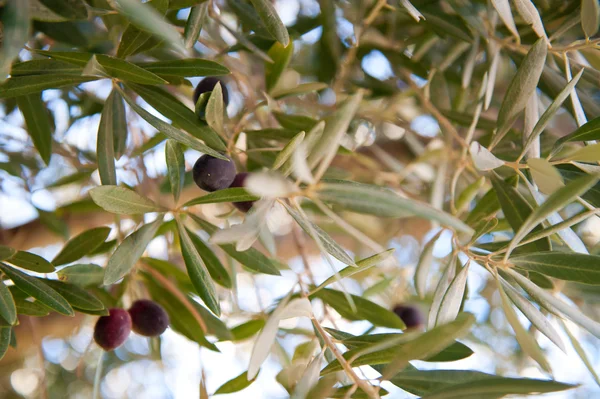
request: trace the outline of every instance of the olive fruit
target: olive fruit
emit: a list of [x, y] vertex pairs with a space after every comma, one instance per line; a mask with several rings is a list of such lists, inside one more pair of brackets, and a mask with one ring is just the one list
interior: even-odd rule
[[[245, 181], [249, 174], [245, 172], [237, 174], [234, 179], [229, 188], [235, 188], [244, 187]], [[233, 204], [236, 208], [245, 213], [249, 211], [253, 205], [254, 201], [244, 201], [240, 202], [233, 202]]]
[[94, 340], [100, 347], [106, 351], [110, 351], [116, 349], [124, 343], [130, 334], [132, 326], [132, 321], [130, 315], [126, 310], [119, 308], [111, 308], [109, 311], [109, 315], [100, 317], [96, 323], [94, 331]]
[[393, 312], [403, 321], [407, 328], [412, 328], [417, 327], [423, 324], [423, 320], [422, 315], [420, 311], [417, 307], [410, 305], [397, 305], [393, 308]]
[[205, 154], [200, 157], [196, 162], [193, 168], [193, 178], [196, 184], [203, 190], [211, 192], [227, 188], [232, 184], [236, 175], [236, 169], [234, 164], [230, 159], [229, 161], [216, 158]]
[[226, 86], [220, 79], [212, 77], [208, 77], [200, 81], [196, 87], [194, 91], [193, 99], [195, 104], [197, 103], [199, 98], [201, 94], [212, 91], [216, 85], [219, 81], [221, 84], [224, 105], [227, 106], [229, 101], [228, 91]]
[[169, 317], [164, 308], [154, 301], [144, 299], [135, 301], [129, 310], [129, 313], [131, 317], [133, 331], [144, 336], [153, 337], [161, 335], [167, 328], [169, 324]]

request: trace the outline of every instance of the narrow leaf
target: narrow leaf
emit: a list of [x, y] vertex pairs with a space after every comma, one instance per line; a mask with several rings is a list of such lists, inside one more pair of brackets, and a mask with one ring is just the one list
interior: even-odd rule
[[519, 321], [518, 317], [500, 283], [498, 279], [498, 288], [502, 301], [502, 305], [505, 315], [515, 334], [516, 338], [524, 352], [526, 353], [542, 367], [545, 371], [550, 372], [550, 366], [541, 349], [533, 336], [526, 331]]
[[403, 217], [407, 215], [412, 215], [438, 222], [443, 225], [468, 234], [473, 234], [473, 230], [463, 222], [451, 215], [422, 202], [411, 199], [401, 197], [390, 190], [375, 186], [350, 182], [328, 182], [321, 185], [316, 195], [324, 201], [344, 207], [355, 212], [385, 217]]
[[53, 265], [45, 259], [38, 255], [29, 252], [23, 251], [18, 251], [11, 257], [5, 261], [16, 266], [29, 270], [40, 273], [52, 273], [55, 269]]
[[53, 74], [51, 75], [23, 76], [10, 78], [0, 85], [0, 99], [5, 99], [28, 95], [41, 92], [47, 89], [56, 89], [68, 86], [72, 86], [98, 79], [98, 77], [90, 76], [77, 76], [69, 75]]
[[100, 311], [105, 309], [104, 304], [97, 298], [78, 286], [69, 284], [55, 280], [48, 280], [44, 282], [67, 300], [71, 306], [77, 309], [95, 311]]
[[210, 95], [205, 111], [205, 115], [207, 124], [218, 133], [223, 136], [225, 135], [224, 124], [225, 114], [226, 116], [225, 108], [223, 100], [223, 94], [221, 84], [222, 83], [218, 82], [213, 89]]
[[198, 253], [202, 259], [212, 279], [219, 284], [226, 288], [232, 288], [232, 283], [231, 278], [228, 272], [222, 264], [219, 259], [200, 237], [188, 229], [186, 230]]
[[123, 103], [118, 93], [113, 90], [107, 99], [103, 108], [98, 130], [97, 139], [97, 157], [98, 167], [101, 183], [104, 185], [116, 185], [117, 181], [115, 163], [115, 148], [114, 137], [124, 132], [117, 132], [122, 128], [120, 119], [116, 113], [119, 102]]
[[78, 264], [63, 268], [57, 272], [58, 278], [62, 281], [72, 284], [84, 287], [91, 286], [96, 286], [103, 283], [105, 269], [95, 264]]
[[189, 201], [182, 206], [187, 207], [202, 204], [232, 202], [236, 202], [255, 201], [260, 199], [260, 197], [250, 194], [245, 188], [235, 187], [216, 191], [202, 196]]
[[17, 287], [49, 307], [61, 314], [69, 316], [73, 316], [74, 314], [73, 310], [67, 301], [55, 291], [47, 285], [43, 283], [43, 280], [35, 278], [8, 266], [0, 262], [0, 270], [10, 278]]
[[164, 134], [178, 142], [191, 148], [214, 157], [226, 160], [227, 158], [223, 155], [207, 146], [190, 134], [185, 133], [169, 124], [154, 116], [135, 103], [120, 87], [115, 86], [132, 109], [151, 125]]
[[29, 38], [30, 23], [29, 18], [29, 7], [28, 3], [20, 0], [9, 0], [4, 6], [2, 20], [3, 29], [2, 46], [0, 53], [0, 83], [5, 80], [10, 70], [10, 66], [14, 59], [18, 57], [19, 53]]
[[288, 46], [290, 41], [287, 29], [279, 17], [272, 3], [268, 0], [251, 0], [251, 1], [261, 20], [272, 37], [284, 46]]
[[265, 79], [267, 92], [270, 93], [277, 85], [284, 71], [287, 67], [293, 54], [293, 42], [290, 42], [286, 47], [279, 42], [275, 42], [269, 50], [267, 54], [274, 61], [270, 65], [268, 62], [265, 66]]
[[495, 146], [503, 138], [515, 121], [520, 113], [525, 107], [529, 98], [536, 88], [545, 64], [547, 49], [547, 43], [545, 38], [540, 38], [532, 47], [518, 69], [508, 88], [503, 100], [498, 116], [498, 127], [491, 146]]
[[[52, 134], [49, 116], [40, 93], [18, 97], [17, 102], [25, 120], [28, 133], [32, 139], [34, 145], [42, 158], [48, 166], [52, 152]], [[0, 86], [0, 93], [4, 91]]]
[[103, 244], [110, 233], [111, 229], [108, 227], [98, 227], [86, 231], [70, 239], [52, 261], [55, 266], [58, 266], [73, 262], [92, 252], [102, 244]]
[[152, 212], [158, 212], [163, 209], [157, 206], [154, 202], [138, 194], [134, 191], [127, 188], [108, 185], [93, 188], [90, 191], [90, 195], [93, 201], [99, 206], [108, 212], [120, 214], [138, 214]]
[[188, 18], [185, 26], [184, 35], [184, 43], [185, 47], [189, 49], [193, 47], [197, 41], [200, 35], [202, 27], [206, 18], [208, 7], [208, 3], [206, 2], [195, 6], [191, 8], [190, 14]]
[[179, 143], [170, 139], [166, 141], [165, 152], [167, 168], [171, 190], [176, 203], [177, 202], [185, 181], [185, 161], [183, 152]]
[[159, 38], [164, 40], [180, 52], [185, 54], [186, 50], [181, 37], [173, 25], [167, 22], [163, 16], [153, 8], [148, 7], [138, 0], [114, 0], [118, 7], [118, 11], [127, 17], [140, 28], [153, 34]]
[[203, 261], [188, 234], [185, 228], [179, 220], [177, 220], [177, 225], [182, 253], [189, 276], [196, 291], [209, 309], [218, 316], [220, 315], [220, 307], [215, 288], [208, 271]]
[[154, 237], [157, 230], [162, 223], [163, 217], [159, 216], [156, 220], [151, 223], [144, 225], [134, 232], [125, 238], [121, 244], [117, 248], [110, 258], [105, 269], [103, 281], [104, 285], [110, 285], [115, 283], [126, 275], [134, 267], [136, 263], [145, 251], [147, 246]]
[[223, 394], [227, 394], [241, 391], [249, 386], [255, 381], [256, 377], [252, 379], [248, 380], [248, 373], [249, 372], [245, 371], [233, 379], [226, 382], [217, 389], [214, 394], [216, 395]]
[[0, 315], [8, 324], [13, 325], [17, 322], [17, 311], [13, 297], [10, 291], [6, 286], [3, 281], [0, 280]]
[[454, 320], [459, 313], [463, 299], [466, 286], [469, 267], [468, 263], [455, 277], [448, 288], [440, 305], [436, 321], [436, 325], [440, 325], [448, 323]]

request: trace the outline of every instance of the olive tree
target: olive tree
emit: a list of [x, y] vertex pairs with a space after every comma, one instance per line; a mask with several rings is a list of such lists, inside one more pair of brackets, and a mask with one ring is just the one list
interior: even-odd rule
[[[161, 391], [110, 391], [115, 372], [145, 359], [159, 365], [164, 355], [183, 363], [192, 353], [169, 354], [173, 341], [200, 348], [195, 390], [182, 398], [239, 392], [255, 397], [332, 398], [366, 397], [486, 398], [559, 392], [556, 397], [593, 397], [600, 333], [600, 270], [598, 210], [600, 203], [600, 52], [598, 0], [440, 0], [205, 0], [4, 0], [0, 2], [2, 45], [0, 49], [0, 349], [1, 384], [4, 397], [171, 397], [176, 387], [165, 382]], [[22, 372], [28, 367], [36, 370], [36, 383], [23, 387]], [[49, 348], [58, 339], [69, 361], [57, 359]], [[145, 374], [135, 384], [156, 383]]]

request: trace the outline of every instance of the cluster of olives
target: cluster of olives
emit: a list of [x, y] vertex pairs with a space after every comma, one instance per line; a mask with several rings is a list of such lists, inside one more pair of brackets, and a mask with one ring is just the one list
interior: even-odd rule
[[[216, 158], [209, 155], [202, 155], [196, 162], [193, 168], [193, 178], [198, 187], [206, 191], [211, 192], [227, 188], [233, 188], [244, 187], [244, 183], [249, 173], [237, 173], [235, 165], [230, 158], [228, 161]], [[204, 78], [197, 86], [194, 92], [194, 102], [197, 102], [201, 94], [212, 91], [216, 85], [220, 80], [216, 78]], [[232, 203], [236, 208], [243, 212], [248, 212], [253, 205], [252, 201]], [[227, 88], [222, 84], [223, 101], [226, 106], [229, 100]]]
[[118, 308], [113, 308], [109, 309], [109, 315], [100, 317], [95, 326], [94, 335], [94, 339], [97, 344], [106, 351], [110, 351], [116, 349], [124, 343], [132, 330], [138, 334], [149, 337], [159, 336], [165, 331], [169, 324], [169, 318], [164, 308], [155, 302], [150, 300], [136, 300], [129, 310]]
[[403, 321], [407, 328], [413, 328], [420, 327], [423, 323], [423, 318], [421, 313], [419, 309], [414, 306], [410, 305], [404, 305], [400, 304], [393, 307], [393, 312]]

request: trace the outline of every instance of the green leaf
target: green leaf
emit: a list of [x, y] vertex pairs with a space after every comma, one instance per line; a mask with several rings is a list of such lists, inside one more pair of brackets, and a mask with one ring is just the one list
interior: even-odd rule
[[138, 0], [113, 0], [118, 7], [118, 11], [129, 19], [137, 26], [141, 29], [150, 33], [170, 44], [174, 48], [184, 55], [186, 51], [181, 36], [177, 31], [174, 26], [167, 22], [163, 16], [159, 12], [152, 8], [145, 5]]
[[151, 125], [162, 133], [178, 142], [191, 148], [217, 158], [226, 160], [227, 158], [223, 155], [205, 145], [195, 137], [180, 130], [154, 116], [135, 103], [120, 87], [115, 86], [120, 93], [133, 110]]
[[8, 348], [11, 342], [14, 332], [12, 328], [10, 327], [4, 327], [0, 328], [0, 360], [2, 360], [8, 350]]
[[[51, 309], [37, 301], [31, 301], [25, 298], [28, 294], [23, 293], [23, 297], [15, 295], [13, 296], [18, 314], [23, 315], [38, 317], [42, 317], [46, 316], [50, 313]], [[17, 289], [17, 291], [21, 293], [23, 292]], [[13, 294], [16, 292], [13, 290]]]
[[502, 307], [506, 318], [514, 331], [516, 339], [524, 352], [526, 353], [542, 367], [546, 372], [551, 373], [550, 365], [545, 357], [543, 352], [535, 339], [521, 324], [516, 313], [502, 287], [498, 276], [497, 284], [498, 290], [500, 294], [502, 302]]
[[[141, 29], [133, 24], [129, 24], [123, 33], [117, 51], [117, 57], [124, 58], [140, 51], [152, 38], [152, 34]], [[146, 3], [145, 8], [150, 6], [160, 14], [163, 15], [167, 12], [169, 1], [167, 0], [153, 0]]]
[[79, 20], [88, 18], [88, 10], [85, 3], [81, 0], [37, 0], [53, 12], [67, 19], [72, 20]]
[[69, 240], [62, 249], [51, 262], [56, 266], [58, 266], [73, 262], [79, 259], [93, 251], [101, 245], [106, 239], [110, 233], [111, 228], [107, 227], [98, 227], [86, 231]]
[[288, 46], [290, 41], [287, 29], [279, 17], [272, 3], [268, 0], [251, 0], [254, 7], [265, 27], [272, 37], [284, 46]]
[[55, 291], [44, 283], [42, 280], [28, 275], [4, 264], [0, 262], [0, 270], [10, 278], [17, 287], [49, 307], [61, 314], [69, 316], [73, 316], [74, 314], [73, 310], [67, 301]]
[[3, 82], [6, 78], [10, 69], [12, 61], [17, 57], [29, 38], [30, 23], [29, 18], [29, 7], [28, 2], [17, 0], [9, 0], [4, 6], [2, 18], [3, 31], [2, 44], [0, 51], [0, 82]]
[[312, 150], [308, 158], [308, 163], [311, 168], [316, 167], [320, 160], [326, 167], [330, 164], [336, 153], [341, 140], [347, 131], [351, 121], [357, 111], [362, 99], [362, 92], [360, 91], [350, 97], [332, 114], [325, 119], [326, 125], [321, 137]]
[[197, 41], [200, 35], [204, 22], [206, 18], [208, 7], [208, 1], [203, 3], [192, 7], [188, 18], [185, 26], [184, 35], [184, 43], [185, 47], [189, 49], [193, 47]]
[[581, 5], [581, 24], [586, 37], [590, 37], [595, 35], [598, 31], [600, 24], [600, 5], [598, 0], [582, 0]]
[[8, 324], [13, 325], [17, 322], [17, 311], [16, 307], [15, 302], [11, 293], [2, 280], [0, 280], [0, 315]]
[[[570, 96], [583, 73], [585, 69], [582, 69], [558, 94], [537, 122], [529, 136], [527, 137], [527, 141], [523, 147], [521, 154], [525, 154], [527, 150], [543, 131], [546, 127], [552, 118], [560, 108], [566, 99]], [[565, 138], [561, 138], [556, 142], [555, 147], [560, 146], [559, 142]]]
[[325, 251], [346, 265], [355, 266], [355, 262], [340, 245], [336, 243], [330, 235], [285, 203], [282, 203], [288, 212], [292, 217], [308, 235], [312, 237], [317, 243], [321, 243]]
[[325, 83], [319, 82], [310, 82], [308, 83], [302, 83], [297, 86], [289, 88], [281, 88], [275, 87], [271, 94], [273, 98], [278, 100], [286, 97], [300, 95], [313, 92], [319, 91], [324, 89], [328, 87]]
[[272, 114], [278, 122], [283, 128], [292, 130], [297, 131], [310, 131], [318, 122], [318, 121], [310, 117], [302, 115], [285, 114], [285, 113], [277, 111], [272, 111]]
[[497, 125], [497, 130], [492, 141], [492, 147], [499, 143], [512, 126], [520, 113], [525, 107], [530, 97], [536, 88], [544, 67], [546, 59], [548, 45], [545, 38], [540, 38], [532, 47], [519, 67], [508, 88], [498, 114]]
[[504, 291], [510, 300], [541, 333], [545, 335], [563, 351], [566, 353], [565, 347], [560, 337], [557, 332], [547, 319], [530, 301], [526, 299], [515, 289], [502, 279], [501, 281]]
[[189, 201], [184, 204], [183, 207], [188, 207], [201, 204], [232, 202], [236, 202], [255, 201], [261, 198], [250, 194], [245, 188], [235, 187], [233, 188], [228, 188], [216, 191], [202, 196]]
[[275, 42], [268, 52], [268, 56], [273, 60], [272, 64], [267, 63], [265, 66], [265, 79], [267, 91], [269, 93], [275, 88], [282, 74], [287, 67], [293, 54], [293, 42], [290, 42], [286, 47], [279, 42]]
[[[564, 384], [549, 380], [539, 380], [533, 379], [501, 377], [477, 371], [465, 370], [418, 370], [406, 370], [393, 377], [390, 381], [404, 390], [424, 398], [437, 397], [447, 397], [435, 395], [444, 395], [447, 391], [450, 398], [501, 397], [511, 394], [528, 394], [557, 391], [571, 388], [571, 385]], [[473, 387], [472, 391], [468, 387]]]
[[166, 141], [165, 152], [168, 176], [169, 176], [170, 186], [176, 203], [177, 202], [184, 184], [185, 176], [185, 161], [183, 152], [179, 143], [170, 139]]
[[224, 122], [226, 115], [225, 107], [223, 101], [223, 94], [221, 84], [219, 81], [212, 90], [206, 106], [205, 113], [207, 124], [217, 132], [223, 136], [225, 136]]
[[253, 336], [257, 333], [263, 328], [265, 324], [265, 320], [259, 319], [255, 320], [251, 320], [235, 327], [231, 329], [231, 333], [233, 337], [233, 341], [241, 341], [249, 338]]
[[[433, 362], [458, 360], [470, 356], [473, 352], [467, 347], [455, 341], [455, 339], [467, 333], [469, 328], [474, 322], [474, 317], [467, 313], [461, 313], [454, 322], [433, 329], [423, 334], [412, 333], [400, 334], [378, 334], [347, 338], [342, 341], [346, 346], [353, 348], [342, 355], [346, 359], [356, 358], [351, 362], [353, 367], [364, 365], [389, 365], [400, 359], [429, 361]], [[344, 370], [336, 359], [329, 364], [321, 371], [321, 375], [326, 375], [330, 373]], [[393, 345], [384, 349], [361, 355], [359, 353], [365, 353], [366, 348], [379, 346], [386, 341]], [[367, 345], [362, 344], [356, 345], [356, 339], [369, 339]], [[450, 352], [443, 356], [438, 356], [446, 352]], [[385, 367], [381, 373], [385, 375]], [[389, 375], [397, 374], [394, 372]]]
[[189, 276], [196, 291], [209, 309], [218, 316], [220, 315], [220, 306], [214, 285], [211, 279], [207, 268], [182, 223], [177, 219], [177, 225], [182, 253]]
[[[281, 273], [271, 260], [262, 253], [254, 248], [251, 248], [245, 251], [237, 251], [235, 248], [235, 244], [223, 244], [218, 246], [225, 251], [228, 255], [249, 269], [255, 272], [279, 276]], [[211, 235], [220, 229], [219, 228], [200, 218], [192, 214], [188, 215], [209, 234]]]
[[101, 183], [104, 185], [116, 185], [117, 181], [115, 165], [115, 147], [114, 138], [126, 134], [127, 128], [125, 125], [125, 131], [118, 131], [123, 128], [121, 118], [119, 118], [118, 109], [120, 103], [122, 108], [122, 101], [118, 92], [112, 91], [107, 99], [103, 108], [98, 130], [97, 139], [97, 157], [98, 167]]
[[567, 160], [583, 162], [596, 162], [600, 160], [600, 145], [596, 143], [597, 144], [593, 144], [578, 148], [575, 152], [569, 154], [566, 158]]
[[549, 392], [556, 392], [574, 388], [576, 386], [549, 380], [543, 380], [525, 379], [501, 377], [493, 377], [488, 379], [482, 379], [454, 385], [446, 387], [439, 391], [423, 396], [422, 399], [447, 399], [478, 398], [492, 398], [503, 397], [507, 395], [525, 395], [537, 393], [541, 394]]
[[161, 76], [170, 77], [174, 76], [179, 77], [217, 76], [228, 75], [230, 72], [228, 68], [214, 61], [198, 58], [189, 58], [181, 60], [168, 60], [145, 63], [138, 63], [137, 65], [157, 75]]
[[73, 308], [85, 310], [97, 311], [104, 310], [105, 306], [100, 300], [83, 289], [75, 285], [65, 283], [61, 281], [53, 280], [47, 280], [44, 282], [53, 289], [69, 302]]
[[18, 251], [11, 257], [5, 261], [16, 266], [29, 270], [40, 273], [52, 273], [55, 269], [53, 265], [45, 259], [40, 256], [34, 254], [29, 252], [23, 251]]
[[52, 134], [49, 116], [41, 97], [41, 93], [37, 93], [24, 96], [17, 97], [17, 102], [25, 120], [28, 132], [35, 146], [43, 160], [48, 166], [52, 153]]
[[367, 258], [361, 260], [356, 262], [356, 267], [352, 266], [348, 266], [339, 271], [338, 273], [332, 276], [327, 279], [322, 283], [311, 291], [311, 293], [315, 293], [321, 289], [337, 281], [339, 281], [343, 278], [351, 276], [364, 271], [382, 262], [388, 258], [394, 253], [394, 249], [389, 249], [387, 250]]
[[541, 192], [545, 194], [549, 195], [564, 186], [564, 181], [559, 171], [545, 159], [541, 158], [531, 158], [526, 162], [530, 168], [531, 176]]
[[[328, 398], [344, 399], [348, 398], [357, 399], [370, 399], [369, 395], [359, 388], [354, 391], [355, 387], [352, 385], [348, 385], [341, 387], [337, 388], [333, 388], [331, 391], [327, 389], [328, 394]], [[389, 392], [383, 388], [380, 387], [378, 391], [379, 395], [382, 396], [389, 394]], [[349, 397], [348, 395], [350, 391], [355, 392]]]
[[62, 281], [72, 284], [84, 287], [91, 286], [96, 286], [103, 283], [104, 275], [104, 268], [94, 264], [78, 264], [63, 268], [57, 272], [58, 278]]
[[108, 185], [93, 188], [90, 191], [90, 196], [97, 205], [109, 212], [119, 214], [137, 214], [153, 212], [158, 212], [163, 209], [157, 206], [154, 202], [146, 198], [127, 188]]
[[10, 72], [12, 77], [21, 76], [37, 75], [46, 74], [53, 74], [70, 75], [81, 76], [83, 71], [82, 67], [74, 64], [53, 59], [35, 59], [30, 61], [20, 62], [13, 64]]
[[466, 286], [469, 267], [469, 263], [460, 270], [460, 271], [454, 278], [445, 293], [439, 308], [436, 320], [436, 325], [446, 324], [454, 320], [458, 314], [460, 310], [464, 295]]
[[525, 236], [550, 215], [560, 210], [569, 204], [578, 196], [584, 193], [598, 182], [598, 177], [593, 175], [586, 175], [570, 182], [550, 195], [544, 203], [543, 203], [530, 214], [517, 231], [507, 250], [507, 254], [510, 254], [511, 252]]
[[210, 147], [220, 151], [225, 151], [226, 147], [221, 138], [209, 126], [199, 123], [193, 111], [191, 110], [172, 95], [166, 91], [157, 87], [137, 85], [130, 85], [132, 89], [142, 97], [149, 104], [159, 112], [171, 120], [174, 125], [185, 130], [194, 136], [203, 140]]
[[506, 272], [518, 282], [521, 286], [534, 300], [548, 311], [561, 317], [565, 316], [581, 326], [600, 339], [600, 323], [590, 319], [580, 311], [577, 307], [573, 307], [541, 288], [531, 281], [516, 271], [507, 268]]
[[425, 244], [422, 250], [414, 275], [414, 283], [415, 289], [419, 297], [423, 299], [427, 292], [427, 283], [429, 279], [429, 272], [433, 259], [433, 251], [435, 244], [441, 233], [441, 230]]
[[11, 257], [16, 254], [17, 251], [14, 249], [10, 247], [2, 245], [0, 245], [0, 261], [7, 259]]
[[106, 267], [103, 282], [104, 285], [110, 285], [115, 283], [126, 275], [134, 267], [136, 263], [145, 251], [147, 246], [154, 237], [156, 232], [163, 220], [162, 214], [153, 222], [142, 226], [138, 230], [126, 237], [123, 241], [117, 248], [110, 258]]
[[50, 75], [26, 76], [13, 77], [9, 79], [0, 86], [0, 99], [5, 99], [37, 93], [47, 89], [55, 89], [69, 86], [78, 85], [82, 83], [97, 80], [99, 77], [91, 76], [77, 76], [69, 75], [54, 74]]
[[214, 394], [216, 395], [223, 394], [227, 394], [237, 392], [242, 390], [246, 388], [250, 385], [256, 380], [256, 376], [252, 379], [248, 381], [247, 371], [244, 371], [243, 373], [232, 379], [226, 382], [217, 389]]
[[360, 296], [351, 295], [353, 301], [356, 306], [356, 312], [353, 311], [343, 292], [325, 288], [320, 290], [312, 295], [311, 298], [318, 298], [335, 309], [342, 316], [350, 320], [367, 320], [374, 325], [391, 328], [402, 329], [407, 328], [402, 321], [395, 313]]
[[222, 264], [219, 259], [205, 243], [200, 237], [188, 229], [186, 230], [193, 244], [204, 263], [212, 279], [219, 284], [226, 288], [232, 288], [232, 283], [231, 278], [228, 272]]
[[401, 197], [388, 189], [375, 186], [351, 182], [326, 182], [321, 185], [317, 193], [318, 197], [325, 202], [341, 206], [355, 212], [385, 217], [404, 217], [408, 215], [412, 215], [438, 222], [443, 225], [468, 234], [473, 235], [473, 229], [460, 220], [451, 215], [433, 207], [423, 202]]
[[460, 313], [453, 322], [439, 326], [423, 334], [416, 339], [411, 341], [410, 345], [404, 345], [399, 351], [394, 353], [394, 358], [385, 368], [382, 373], [382, 378], [385, 379], [392, 377], [408, 365], [409, 360], [429, 358], [439, 353], [453, 343], [456, 339], [461, 337], [468, 333], [475, 321], [475, 317], [469, 313]]
[[[532, 213], [532, 208], [512, 186], [494, 176], [493, 176], [491, 181], [495, 192], [497, 195], [505, 217], [515, 232], [519, 231], [519, 230]], [[526, 248], [534, 248], [538, 250], [550, 250], [548, 239], [542, 239], [534, 242], [535, 243], [528, 244]], [[541, 230], [541, 226], [532, 230], [535, 232]]]
[[600, 256], [574, 253], [547, 251], [549, 252], [540, 252], [511, 256], [509, 261], [519, 268], [538, 272], [548, 276], [564, 280], [581, 282], [585, 284], [600, 285]]
[[284, 148], [280, 151], [275, 160], [272, 167], [272, 170], [276, 170], [283, 166], [286, 161], [290, 158], [296, 149], [304, 140], [305, 136], [305, 132], [301, 131], [289, 141]]
[[167, 81], [146, 69], [118, 58], [113, 57], [101, 54], [94, 54], [91, 59], [96, 59], [98, 63], [109, 76], [122, 80], [135, 83], [152, 85], [155, 84], [165, 84]]

